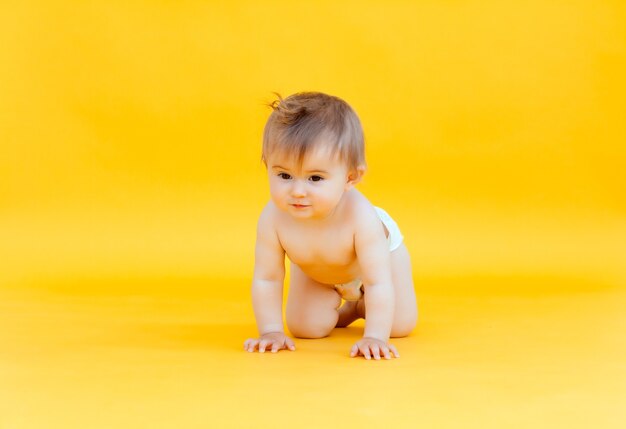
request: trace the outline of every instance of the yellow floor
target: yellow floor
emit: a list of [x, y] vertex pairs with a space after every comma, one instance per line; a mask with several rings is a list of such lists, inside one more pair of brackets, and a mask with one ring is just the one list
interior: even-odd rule
[[[0, 429], [370, 428], [623, 429], [626, 425], [626, 122], [626, 4], [623, 0], [509, 1], [252, 1], [31, 1], [0, 2]], [[257, 216], [269, 198], [266, 173], [260, 160], [261, 140], [274, 90], [285, 96], [307, 90], [328, 92], [349, 102], [360, 116], [365, 131], [368, 172], [358, 188], [399, 223], [412, 257], [420, 314], [419, 326], [410, 337], [394, 341], [402, 356], [399, 360], [375, 362], [348, 358], [349, 348], [362, 333], [359, 325], [338, 331], [323, 340], [296, 340], [298, 351], [262, 355], [243, 352], [243, 341], [256, 333], [249, 294]]]
[[[585, 277], [513, 276], [419, 278], [420, 325], [411, 337], [394, 341], [403, 356], [398, 360], [377, 362], [348, 358], [349, 346], [360, 336], [361, 326], [337, 330], [326, 340], [297, 340], [297, 351], [262, 355], [243, 352], [241, 342], [255, 331], [245, 282], [202, 278], [80, 278], [52, 281], [38, 288], [0, 289], [0, 428], [114, 428], [357, 427], [370, 426], [448, 428], [524, 428], [539, 427], [622, 428], [626, 412], [626, 353], [625, 328], [626, 291]], [[220, 296], [201, 292], [204, 285], [218, 282], [235, 294]]]

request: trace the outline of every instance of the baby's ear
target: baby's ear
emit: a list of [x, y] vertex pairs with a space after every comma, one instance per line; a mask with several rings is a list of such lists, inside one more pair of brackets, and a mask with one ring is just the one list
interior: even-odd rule
[[350, 171], [348, 177], [348, 179], [346, 183], [346, 191], [350, 189], [360, 182], [364, 174], [365, 174], [366, 168], [365, 166], [358, 166], [357, 168]]

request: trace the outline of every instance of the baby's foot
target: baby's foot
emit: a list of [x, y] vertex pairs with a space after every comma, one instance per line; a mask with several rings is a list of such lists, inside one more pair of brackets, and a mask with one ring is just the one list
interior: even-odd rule
[[350, 325], [354, 321], [364, 317], [364, 305], [362, 297], [359, 301], [345, 301], [343, 305], [338, 309], [339, 317], [336, 327], [346, 327]]

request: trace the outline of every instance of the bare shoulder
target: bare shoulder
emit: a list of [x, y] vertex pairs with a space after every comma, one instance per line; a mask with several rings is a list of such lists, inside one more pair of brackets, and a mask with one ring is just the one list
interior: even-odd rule
[[384, 227], [373, 204], [364, 195], [360, 194], [354, 197], [353, 207], [354, 241], [355, 250], [362, 270], [362, 280], [367, 284], [377, 283], [384, 275], [384, 269], [388, 263], [390, 254], [388, 248], [386, 240]]
[[278, 215], [278, 210], [272, 201], [269, 201], [262, 210], [257, 223], [257, 235], [261, 237], [276, 236], [276, 219]]
[[259, 223], [266, 223], [271, 221], [272, 223], [274, 219], [275, 219], [277, 211], [277, 209], [274, 203], [270, 200], [263, 208], [259, 216]]
[[349, 204], [348, 215], [351, 223], [354, 225], [357, 232], [361, 231], [369, 231], [372, 229], [376, 229], [380, 224], [380, 219], [379, 219], [374, 205], [361, 193], [354, 189], [349, 194]]

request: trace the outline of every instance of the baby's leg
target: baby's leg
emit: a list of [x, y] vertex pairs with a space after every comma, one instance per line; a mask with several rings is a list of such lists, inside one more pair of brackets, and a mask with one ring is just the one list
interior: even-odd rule
[[295, 337], [304, 338], [320, 338], [328, 336], [337, 323], [338, 317], [337, 309], [342, 301], [339, 295], [331, 286], [317, 282], [309, 277], [296, 265], [291, 262], [291, 274], [290, 287], [286, 310], [286, 319], [289, 330]]
[[391, 333], [391, 337], [403, 337], [409, 335], [414, 328], [417, 322], [417, 308], [416, 299], [413, 282], [411, 265], [409, 253], [404, 244], [391, 253], [391, 258], [392, 280], [394, 285], [395, 299], [395, 305], [394, 318]]

